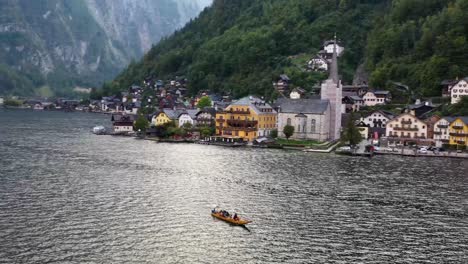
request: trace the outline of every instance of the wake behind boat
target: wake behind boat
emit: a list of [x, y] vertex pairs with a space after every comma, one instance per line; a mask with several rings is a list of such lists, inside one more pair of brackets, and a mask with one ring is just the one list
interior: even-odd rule
[[242, 226], [252, 222], [252, 221], [245, 219], [239, 217], [236, 213], [233, 215], [232, 215], [228, 212], [224, 210], [219, 210], [213, 209], [211, 213], [212, 216], [218, 219], [222, 220], [231, 224], [236, 225]]

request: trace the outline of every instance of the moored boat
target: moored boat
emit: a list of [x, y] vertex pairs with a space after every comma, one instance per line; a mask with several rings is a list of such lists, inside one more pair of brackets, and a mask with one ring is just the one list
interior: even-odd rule
[[242, 226], [248, 224], [252, 222], [251, 220], [244, 219], [237, 216], [237, 214], [236, 214], [233, 216], [223, 210], [217, 211], [213, 210], [211, 214], [214, 217], [218, 219], [222, 220], [231, 224], [236, 225]]

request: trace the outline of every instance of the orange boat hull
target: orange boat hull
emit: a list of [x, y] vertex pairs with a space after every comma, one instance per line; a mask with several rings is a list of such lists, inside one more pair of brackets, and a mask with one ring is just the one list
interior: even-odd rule
[[225, 217], [220, 214], [216, 213], [215, 213], [210, 214], [214, 217], [224, 221], [230, 223], [234, 225], [245, 225], [252, 222], [252, 221], [247, 220], [239, 218], [238, 220], [234, 220], [234, 219], [229, 217]]

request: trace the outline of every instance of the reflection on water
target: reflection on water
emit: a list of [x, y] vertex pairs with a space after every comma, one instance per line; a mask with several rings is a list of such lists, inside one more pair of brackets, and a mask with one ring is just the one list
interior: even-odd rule
[[[468, 263], [468, 161], [393, 157], [358, 158], [275, 150], [233, 149], [201, 145], [172, 145], [132, 139], [92, 135], [89, 131], [95, 125], [108, 123], [108, 117], [90, 114], [13, 111], [0, 111], [0, 263], [35, 263], [56, 262], [79, 263], [211, 263], [220, 262], [235, 263]], [[217, 205], [255, 221], [244, 228], [230, 225], [211, 216], [210, 209]]]

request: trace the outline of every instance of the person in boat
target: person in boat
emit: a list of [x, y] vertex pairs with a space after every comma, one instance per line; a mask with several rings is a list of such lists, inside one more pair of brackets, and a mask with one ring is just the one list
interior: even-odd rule
[[233, 217], [234, 220], [238, 220], [239, 219], [237, 215], [237, 213], [235, 213]]
[[211, 212], [214, 213], [216, 213], [216, 208], [213, 208]]

